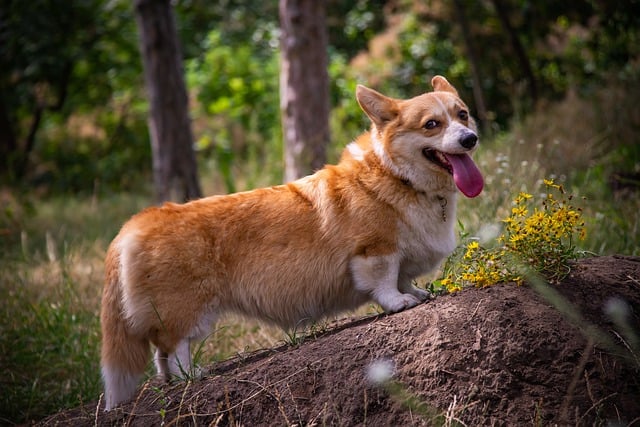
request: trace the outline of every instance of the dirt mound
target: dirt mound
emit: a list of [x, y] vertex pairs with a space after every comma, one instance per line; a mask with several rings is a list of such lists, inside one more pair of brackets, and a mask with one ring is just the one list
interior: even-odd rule
[[[467, 425], [580, 425], [605, 424], [609, 421], [631, 423], [640, 421], [640, 354], [632, 353], [624, 336], [615, 331], [602, 309], [613, 296], [626, 300], [631, 309], [630, 320], [638, 333], [640, 322], [640, 258], [616, 256], [587, 259], [577, 263], [570, 276], [554, 288], [582, 312], [582, 321], [572, 323], [530, 288], [506, 284], [484, 289], [472, 289], [439, 298], [410, 310], [389, 316], [376, 316], [340, 325], [296, 347], [285, 346], [217, 364], [203, 380], [164, 386], [147, 382], [135, 401], [105, 414], [96, 403], [61, 413], [44, 420], [42, 424], [159, 425], [238, 425], [251, 426], [274, 425], [428, 425], [457, 420]], [[613, 349], [592, 342], [583, 335], [595, 324], [618, 349], [626, 349], [627, 360], [613, 355]], [[370, 383], [372, 375], [393, 375], [384, 387]]]

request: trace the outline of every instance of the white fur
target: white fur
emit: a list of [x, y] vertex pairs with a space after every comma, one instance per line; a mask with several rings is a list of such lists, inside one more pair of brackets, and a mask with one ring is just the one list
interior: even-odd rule
[[355, 288], [371, 296], [371, 298], [380, 304], [385, 311], [390, 312], [396, 312], [419, 304], [420, 300], [413, 295], [409, 294], [404, 294], [400, 292], [397, 285], [400, 265], [400, 259], [397, 253], [381, 256], [357, 256], [352, 259], [350, 265], [355, 284]]
[[146, 324], [140, 323], [143, 319], [147, 319], [151, 316], [156, 316], [153, 311], [154, 306], [138, 298], [135, 293], [135, 278], [133, 274], [136, 264], [136, 255], [139, 251], [138, 236], [132, 231], [123, 234], [118, 243], [120, 251], [120, 268], [122, 287], [122, 303], [124, 315], [133, 331], [144, 331]]
[[467, 127], [455, 121], [451, 121], [442, 139], [441, 150], [447, 153], [454, 154], [459, 154], [468, 152], [468, 150], [460, 145], [459, 141], [469, 134], [476, 134]]
[[372, 146], [375, 154], [379, 158], [383, 165], [391, 171], [396, 176], [404, 178], [408, 178], [406, 172], [403, 172], [391, 159], [385, 149], [384, 144], [380, 140], [377, 134], [377, 130], [372, 130], [371, 135]]
[[112, 408], [117, 404], [128, 399], [133, 395], [142, 376], [143, 375], [133, 375], [128, 372], [115, 368], [111, 368], [110, 366], [103, 364], [101, 368], [103, 380], [105, 387], [105, 409], [108, 410]]
[[355, 142], [351, 142], [353, 143], [348, 144], [346, 148], [351, 155], [358, 161], [362, 161], [364, 158], [365, 153]]
[[159, 377], [165, 380], [173, 378], [185, 379], [191, 375], [192, 363], [190, 349], [190, 338], [186, 338], [181, 340], [174, 352], [167, 355], [162, 353], [159, 349], [156, 349], [154, 361], [156, 366], [157, 372]]

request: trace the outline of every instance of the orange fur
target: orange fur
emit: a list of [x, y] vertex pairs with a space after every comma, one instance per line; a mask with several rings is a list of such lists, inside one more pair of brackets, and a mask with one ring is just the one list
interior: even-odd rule
[[[423, 128], [426, 116], [444, 123], [456, 108], [466, 108], [443, 77], [432, 81], [439, 90], [407, 101], [393, 100], [363, 87], [358, 87], [358, 100], [373, 122], [372, 129], [347, 147], [339, 163], [292, 183], [223, 196], [214, 196], [184, 204], [169, 203], [147, 209], [129, 219], [109, 248], [105, 264], [106, 276], [102, 306], [102, 365], [108, 410], [131, 396], [148, 360], [150, 342], [157, 348], [156, 361], [160, 373], [166, 377], [179, 371], [175, 365], [188, 366], [189, 340], [206, 336], [212, 323], [224, 312], [234, 312], [271, 322], [286, 328], [317, 320], [326, 315], [354, 308], [372, 299], [391, 312], [410, 307], [427, 298], [427, 293], [412, 286], [412, 279], [433, 269], [454, 249], [456, 190], [451, 174], [422, 155], [424, 147], [440, 149], [452, 124], [437, 130]], [[474, 127], [462, 122], [465, 129]]]

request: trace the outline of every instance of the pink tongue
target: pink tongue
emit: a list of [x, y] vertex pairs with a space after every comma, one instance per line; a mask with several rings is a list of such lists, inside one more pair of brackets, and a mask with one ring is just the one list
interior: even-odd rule
[[443, 153], [451, 165], [453, 170], [453, 178], [459, 190], [466, 196], [472, 198], [480, 194], [483, 188], [483, 177], [475, 164], [469, 155], [465, 154], [449, 154]]

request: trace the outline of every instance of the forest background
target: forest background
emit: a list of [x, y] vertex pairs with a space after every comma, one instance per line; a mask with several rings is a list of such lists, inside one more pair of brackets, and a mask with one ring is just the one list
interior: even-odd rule
[[[102, 276], [102, 262], [108, 243], [129, 215], [153, 203], [152, 164], [147, 117], [149, 111], [132, 2], [121, 0], [35, 0], [31, 2], [12, 0], [0, 5], [0, 327], [0, 366], [6, 374], [0, 381], [0, 422], [22, 422], [100, 395], [98, 359], [99, 337], [98, 313]], [[486, 176], [486, 190], [479, 199], [462, 201], [460, 208], [461, 233], [476, 235], [493, 234], [510, 207], [511, 197], [521, 191], [540, 192], [543, 178], [553, 178], [582, 200], [588, 231], [582, 250], [597, 254], [639, 254], [640, 119], [640, 2], [633, 0], [612, 2], [592, 0], [566, 2], [509, 0], [337, 1], [326, 2], [331, 113], [331, 142], [327, 150], [328, 162], [336, 161], [343, 147], [369, 126], [354, 99], [355, 86], [360, 82], [394, 97], [409, 97], [430, 90], [428, 81], [435, 74], [445, 75], [457, 88], [481, 123], [482, 145], [476, 158]], [[205, 195], [224, 193], [283, 182], [283, 138], [279, 94], [279, 38], [278, 1], [176, 1], [173, 8], [181, 45], [199, 175]], [[204, 360], [221, 359], [239, 350], [270, 345], [282, 336], [254, 323], [218, 329], [202, 350]]]

